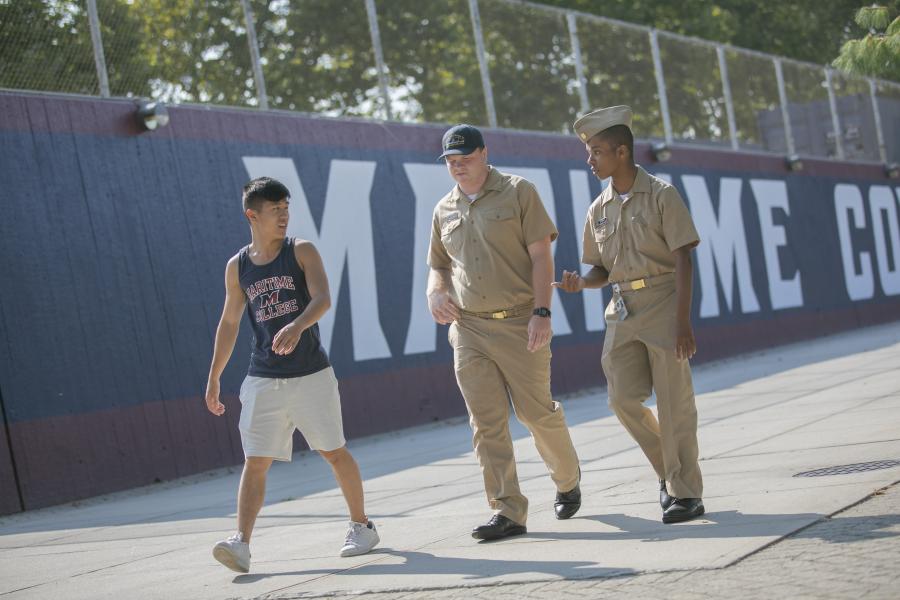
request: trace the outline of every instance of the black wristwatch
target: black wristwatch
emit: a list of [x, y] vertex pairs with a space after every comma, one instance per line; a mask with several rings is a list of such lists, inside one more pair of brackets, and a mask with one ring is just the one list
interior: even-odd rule
[[548, 308], [544, 307], [539, 308], [534, 308], [533, 312], [532, 314], [537, 316], [544, 317], [551, 317], [551, 312]]

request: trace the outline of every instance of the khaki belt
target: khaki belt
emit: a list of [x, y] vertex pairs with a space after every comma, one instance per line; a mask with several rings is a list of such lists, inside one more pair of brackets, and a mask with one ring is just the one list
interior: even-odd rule
[[516, 317], [531, 313], [533, 306], [532, 304], [528, 304], [506, 309], [489, 312], [474, 312], [460, 309], [462, 313], [471, 316], [488, 319], [504, 319]]
[[653, 287], [662, 283], [666, 283], [674, 279], [674, 273], [665, 273], [663, 274], [630, 281], [618, 282], [612, 284], [613, 293], [619, 293], [625, 291], [635, 291], [647, 288]]

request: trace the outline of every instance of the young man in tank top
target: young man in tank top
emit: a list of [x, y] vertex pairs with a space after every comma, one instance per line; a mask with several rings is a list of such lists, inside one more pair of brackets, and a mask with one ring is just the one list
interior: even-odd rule
[[311, 448], [318, 451], [330, 465], [348, 506], [351, 521], [340, 556], [353, 556], [369, 552], [380, 540], [376, 529], [365, 513], [362, 483], [358, 466], [345, 446], [337, 381], [321, 343], [317, 322], [331, 306], [329, 288], [321, 257], [312, 242], [286, 237], [289, 214], [289, 191], [282, 183], [264, 176], [251, 181], [243, 187], [243, 208], [251, 229], [251, 243], [228, 261], [225, 272], [226, 300], [217, 331], [205, 399], [210, 412], [220, 417], [226, 410], [220, 399], [220, 377], [234, 349], [242, 313], [245, 309], [255, 337], [248, 371], [239, 393], [242, 406], [239, 426], [245, 458], [238, 494], [237, 533], [215, 545], [212, 555], [230, 569], [244, 573], [249, 571], [250, 555], [249, 544], [254, 524], [264, 500], [267, 473], [274, 460], [291, 461], [293, 430], [298, 428]]

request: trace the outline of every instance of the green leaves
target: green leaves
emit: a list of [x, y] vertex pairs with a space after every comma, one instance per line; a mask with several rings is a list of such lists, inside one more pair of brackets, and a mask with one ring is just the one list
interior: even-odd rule
[[841, 48], [839, 56], [832, 63], [835, 67], [851, 73], [900, 81], [900, 17], [895, 3], [894, 7], [876, 5], [860, 8], [855, 17], [857, 24], [869, 30], [865, 37], [847, 41]]

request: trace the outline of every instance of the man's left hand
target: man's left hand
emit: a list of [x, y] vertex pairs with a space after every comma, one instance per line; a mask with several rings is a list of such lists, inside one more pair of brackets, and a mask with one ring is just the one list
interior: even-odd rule
[[534, 352], [546, 345], [549, 344], [552, 337], [552, 332], [551, 319], [548, 317], [541, 317], [533, 314], [528, 325], [528, 330], [529, 338], [527, 348], [529, 352]]

